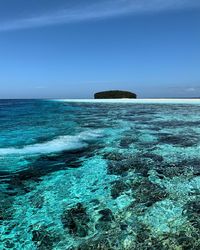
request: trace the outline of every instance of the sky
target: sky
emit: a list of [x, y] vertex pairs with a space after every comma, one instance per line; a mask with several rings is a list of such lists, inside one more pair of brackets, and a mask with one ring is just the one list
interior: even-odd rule
[[114, 89], [127, 90], [137, 93], [140, 98], [173, 97], [200, 97], [200, 0], [194, 0], [55, 0], [0, 0], [0, 98], [93, 98], [94, 92]]

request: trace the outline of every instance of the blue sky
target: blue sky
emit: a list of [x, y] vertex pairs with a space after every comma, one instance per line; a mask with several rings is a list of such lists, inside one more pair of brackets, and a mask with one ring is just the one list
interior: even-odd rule
[[136, 92], [141, 97], [189, 97], [200, 96], [200, 0], [100, 0], [70, 0], [66, 1], [62, 0], [16, 0], [0, 0], [0, 98], [88, 98], [93, 97], [93, 92], [110, 89], [122, 89]]

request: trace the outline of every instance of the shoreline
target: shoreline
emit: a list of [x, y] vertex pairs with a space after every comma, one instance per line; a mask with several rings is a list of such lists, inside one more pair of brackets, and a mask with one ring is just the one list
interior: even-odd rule
[[51, 99], [52, 101], [67, 102], [72, 102], [77, 103], [75, 102], [86, 103], [123, 103], [148, 104], [154, 104], [152, 103], [159, 104], [165, 103], [168, 104], [200, 104], [200, 99], [170, 99], [163, 98], [159, 99]]

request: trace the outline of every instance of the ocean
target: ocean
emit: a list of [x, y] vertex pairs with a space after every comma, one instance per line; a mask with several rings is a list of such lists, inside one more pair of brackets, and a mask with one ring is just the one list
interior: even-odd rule
[[120, 101], [34, 100], [0, 100], [0, 220], [1, 224], [0, 231], [1, 238], [0, 249], [33, 250], [45, 250], [49, 249], [64, 250], [102, 250], [115, 249], [120, 250], [149, 249], [200, 249], [200, 101], [130, 101], [124, 100]]

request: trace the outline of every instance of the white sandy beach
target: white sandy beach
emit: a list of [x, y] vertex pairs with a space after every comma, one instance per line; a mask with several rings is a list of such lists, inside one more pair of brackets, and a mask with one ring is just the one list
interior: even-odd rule
[[54, 99], [54, 101], [66, 102], [70, 102], [93, 103], [135, 103], [137, 104], [142, 103], [140, 104], [147, 103], [161, 103], [159, 104], [166, 103], [172, 103], [189, 104], [200, 104], [200, 99], [166, 99], [162, 98], [164, 99]]

